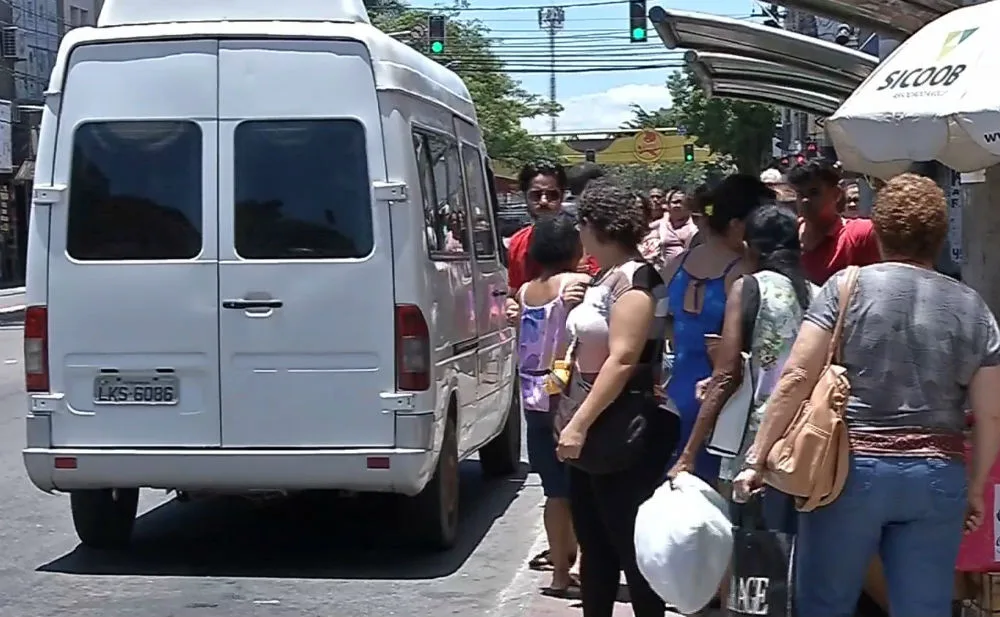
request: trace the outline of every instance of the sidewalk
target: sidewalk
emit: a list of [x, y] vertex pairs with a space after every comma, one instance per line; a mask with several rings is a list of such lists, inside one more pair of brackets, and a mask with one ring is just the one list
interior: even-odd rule
[[[582, 617], [582, 610], [579, 601], [564, 600], [548, 597], [538, 593], [529, 605], [525, 617]], [[618, 602], [615, 606], [613, 617], [634, 617], [629, 603]], [[722, 610], [706, 613], [706, 617], [721, 617], [725, 614]], [[668, 610], [667, 615], [680, 617], [680, 613], [672, 612]]]
[[[533, 598], [525, 617], [582, 617], [582, 610], [579, 601], [571, 600], [563, 600], [542, 595], [540, 592]], [[632, 617], [633, 613], [629, 604], [618, 602], [615, 606], [613, 617]], [[668, 613], [668, 615], [675, 615], [675, 613]]]

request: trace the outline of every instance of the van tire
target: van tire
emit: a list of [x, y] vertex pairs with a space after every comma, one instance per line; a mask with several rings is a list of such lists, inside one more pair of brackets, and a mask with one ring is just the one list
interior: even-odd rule
[[139, 488], [133, 489], [113, 489], [79, 490], [70, 492], [71, 509], [74, 526], [78, 537], [83, 545], [95, 549], [110, 550], [127, 548], [130, 542], [138, 507]]
[[454, 546], [458, 533], [459, 471], [458, 446], [456, 420], [453, 414], [449, 414], [445, 422], [441, 448], [433, 477], [419, 494], [412, 498], [413, 530], [413, 540], [421, 547], [435, 551], [446, 551]]
[[517, 471], [521, 461], [521, 421], [520, 398], [518, 383], [515, 379], [514, 389], [503, 428], [499, 434], [481, 448], [479, 452], [480, 465], [485, 476], [493, 478], [511, 475]]

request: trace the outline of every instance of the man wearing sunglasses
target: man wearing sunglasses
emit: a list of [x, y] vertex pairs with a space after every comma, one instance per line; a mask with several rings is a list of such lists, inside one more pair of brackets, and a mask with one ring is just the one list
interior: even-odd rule
[[844, 198], [839, 169], [825, 159], [814, 159], [789, 171], [788, 182], [796, 191], [799, 214], [801, 218], [800, 233], [802, 248], [802, 263], [809, 280], [818, 285], [824, 284], [829, 277], [850, 265], [864, 266], [882, 261], [871, 219], [847, 218], [841, 216], [838, 206]]
[[[528, 212], [532, 219], [536, 220], [541, 216], [558, 212], [562, 210], [568, 199], [569, 178], [563, 166], [557, 163], [547, 162], [525, 164], [518, 175], [519, 187], [524, 194]], [[526, 283], [538, 275], [538, 268], [527, 256], [533, 230], [532, 224], [515, 233], [510, 239], [508, 249], [508, 281], [509, 293], [505, 308], [507, 319], [512, 322], [517, 319], [519, 312], [517, 300], [517, 291]], [[574, 183], [574, 191], [582, 191], [586, 181], [601, 174], [601, 169], [594, 164], [592, 168], [582, 169], [574, 168], [572, 172]], [[598, 269], [596, 262], [587, 255], [580, 264], [580, 270], [594, 275]]]

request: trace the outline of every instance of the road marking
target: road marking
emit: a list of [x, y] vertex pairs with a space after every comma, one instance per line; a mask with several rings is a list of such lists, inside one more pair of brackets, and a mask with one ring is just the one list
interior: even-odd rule
[[[517, 573], [506, 587], [498, 594], [496, 607], [489, 613], [490, 617], [520, 617], [526, 612], [533, 597], [538, 591], [540, 574], [531, 570], [528, 566], [529, 560], [547, 547], [547, 540], [543, 523], [542, 516], [538, 516], [532, 528], [535, 535], [535, 539], [527, 553], [519, 563]], [[535, 507], [540, 507], [544, 500], [543, 496]]]

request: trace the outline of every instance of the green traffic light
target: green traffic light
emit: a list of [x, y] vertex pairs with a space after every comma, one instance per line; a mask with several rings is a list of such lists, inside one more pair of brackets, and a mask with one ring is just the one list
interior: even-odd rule
[[685, 161], [688, 162], [693, 162], [694, 160], [694, 156], [692, 155], [685, 155]]
[[646, 28], [637, 27], [632, 30], [631, 34], [632, 40], [636, 41], [640, 41], [646, 38]]
[[444, 46], [443, 42], [439, 41], [433, 41], [430, 46], [430, 51], [435, 54], [441, 54], [444, 50]]

